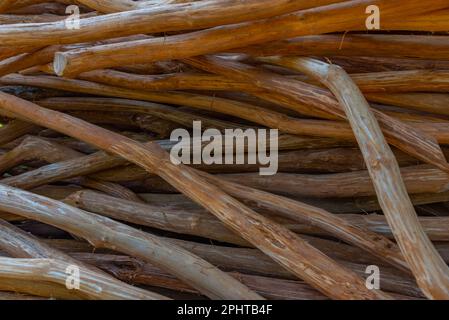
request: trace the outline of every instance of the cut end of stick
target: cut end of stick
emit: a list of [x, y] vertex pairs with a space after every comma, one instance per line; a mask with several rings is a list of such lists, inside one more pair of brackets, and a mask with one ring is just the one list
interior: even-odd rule
[[53, 64], [53, 68], [56, 75], [61, 76], [67, 76], [64, 72], [66, 69], [68, 62], [68, 61], [63, 52], [57, 52], [55, 55]]

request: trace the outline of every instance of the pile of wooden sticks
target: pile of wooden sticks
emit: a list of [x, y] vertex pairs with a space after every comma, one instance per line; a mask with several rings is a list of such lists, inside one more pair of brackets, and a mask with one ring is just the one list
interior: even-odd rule
[[[0, 0], [0, 299], [311, 299], [449, 299], [449, 123], [449, 2], [445, 0], [140, 0]], [[260, 175], [260, 163], [218, 164], [197, 163], [193, 165], [174, 163], [170, 153], [176, 144], [171, 137], [176, 128], [191, 132], [196, 122], [223, 135], [227, 129], [254, 130], [278, 129], [276, 175]]]

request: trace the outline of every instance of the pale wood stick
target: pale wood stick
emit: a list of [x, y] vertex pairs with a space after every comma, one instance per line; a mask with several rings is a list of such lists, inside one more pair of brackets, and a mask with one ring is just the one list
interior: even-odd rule
[[[157, 277], [167, 278], [167, 275], [148, 264], [126, 257], [107, 254], [76, 253], [72, 254], [79, 259], [92, 263], [103, 269], [116, 275], [121, 279], [149, 285], [161, 283], [153, 278]], [[309, 297], [303, 295], [307, 292], [303, 282], [295, 281], [289, 281], [273, 277], [261, 276], [245, 273], [231, 272], [231, 274], [257, 292], [269, 299], [291, 299], [295, 300], [308, 299], [318, 299], [317, 292]], [[411, 280], [391, 272], [386, 268], [382, 268], [381, 277], [383, 280], [381, 286], [384, 290], [414, 297], [422, 298], [423, 296], [419, 289]], [[264, 257], [255, 250], [245, 250], [249, 254], [246, 260], [250, 263], [247, 267], [258, 264], [261, 268], [271, 269], [276, 265], [267, 258], [257, 261], [258, 257]], [[353, 264], [348, 264], [360, 274], [366, 276], [364, 273], [366, 267]], [[126, 263], [132, 266], [127, 268], [120, 268], [120, 263]], [[180, 289], [183, 288], [178, 285], [174, 287]], [[291, 289], [296, 293], [289, 293]], [[237, 253], [235, 249], [231, 253]], [[272, 287], [280, 287], [276, 290]], [[191, 291], [190, 287], [185, 289]], [[309, 292], [313, 292], [310, 287]]]
[[[378, 5], [382, 13], [383, 20], [397, 19], [404, 16], [406, 11], [408, 15], [418, 12], [422, 13], [447, 7], [447, 3], [441, 0], [434, 0], [426, 6], [416, 0], [404, 2], [398, 0], [392, 1], [378, 0], [372, 1], [357, 0], [349, 2], [344, 2], [328, 6], [319, 7], [269, 19], [242, 24], [227, 26], [179, 35], [107, 46], [101, 46], [55, 54], [54, 69], [58, 75], [72, 77], [82, 72], [128, 64], [144, 63], [161, 60], [178, 59], [211, 53], [219, 52], [247, 45], [262, 43], [304, 35], [318, 34], [366, 28], [366, 7], [370, 5]], [[19, 36], [14, 39], [10, 37], [16, 33], [11, 30], [4, 37], [0, 28], [0, 39], [7, 44], [11, 42], [18, 43]], [[48, 41], [48, 37], [42, 37], [42, 41]], [[19, 42], [29, 44], [30, 40]], [[121, 30], [125, 29], [121, 20]], [[189, 18], [190, 27], [194, 24]], [[149, 33], [148, 29], [139, 31]], [[39, 38], [35, 29], [35, 37]], [[109, 58], [114, 55], [114, 59]]]
[[[250, 189], [245, 189], [238, 185], [216, 183], [224, 190], [237, 197], [257, 203], [256, 207], [271, 210], [285, 217], [302, 223], [314, 225], [332, 234], [338, 238], [363, 249], [383, 260], [403, 270], [408, 270], [407, 265], [395, 244], [384, 238], [365, 229], [359, 229], [337, 216], [320, 209], [301, 203]], [[188, 212], [188, 220], [182, 214], [179, 210], [173, 211], [168, 210], [160, 212], [148, 205], [141, 205], [117, 199], [117, 200], [87, 191], [81, 191], [72, 195], [67, 199], [69, 203], [81, 208], [114, 218], [145, 225], [167, 229], [167, 225], [177, 226], [170, 231], [195, 234], [218, 240], [216, 236], [220, 235], [222, 240], [230, 241], [224, 236], [228, 233], [223, 232], [221, 225], [214, 224], [214, 219], [202, 218], [203, 214], [198, 212]], [[177, 219], [188, 221], [189, 227]], [[231, 241], [236, 244], [234, 236]], [[97, 201], [91, 201], [94, 197]], [[162, 220], [166, 216], [167, 221]], [[163, 216], [158, 218], [158, 214]]]
[[[81, 79], [115, 86], [141, 90], [153, 90], [157, 91], [168, 90], [232, 90], [252, 92], [255, 87], [248, 83], [235, 81], [216, 75], [192, 73], [183, 73], [159, 75], [136, 75], [113, 70], [96, 70], [80, 74], [77, 78]], [[449, 71], [443, 70], [417, 70], [415, 71], [402, 71], [355, 74], [350, 74], [353, 80], [364, 93], [383, 92], [445, 92], [449, 92]], [[315, 84], [313, 80], [298, 78], [296, 79]], [[297, 77], [291, 77], [293, 80]]]
[[49, 46], [31, 53], [23, 54], [7, 60], [0, 63], [0, 75], [5, 75], [16, 72], [38, 65], [45, 64], [54, 57], [54, 54], [64, 48], [60, 45], [55, 45], [53, 46]]
[[[281, 268], [268, 257], [259, 251], [254, 249], [246, 248], [235, 248], [220, 246], [215, 244], [209, 245], [170, 238], [164, 238], [168, 241], [172, 241], [178, 245], [200, 256], [214, 264], [232, 270], [243, 271], [247, 270], [250, 273], [260, 274], [291, 279], [297, 279], [294, 275]], [[350, 246], [342, 243], [309, 236], [303, 236], [309, 242], [330, 256], [338, 260], [351, 261], [358, 264], [376, 264], [380, 266], [385, 266], [383, 262], [356, 247]], [[74, 240], [60, 239], [42, 239], [41, 241], [57, 249], [65, 252], [69, 254], [79, 252], [90, 253], [94, 252], [99, 253], [115, 253], [114, 251], [94, 248], [86, 242]], [[260, 257], [260, 261], [270, 261], [270, 263], [264, 263], [258, 264], [252, 262], [259, 259], [252, 259], [253, 256]], [[265, 265], [272, 265], [274, 268], [266, 268]]]
[[[28, 136], [23, 140], [19, 146], [8, 152], [0, 157], [0, 173], [27, 160], [36, 159], [43, 160], [51, 163], [61, 161], [80, 158], [83, 154], [68, 148], [47, 140], [35, 137]], [[141, 202], [141, 199], [130, 190], [118, 184], [114, 183], [101, 181], [97, 179], [82, 178], [70, 181], [86, 187], [98, 190], [117, 197], [134, 201]], [[38, 177], [40, 174], [42, 179], [48, 183], [52, 181], [45, 177], [45, 170], [41, 170], [37, 174]], [[20, 175], [13, 180], [20, 180]], [[76, 175], [72, 175], [64, 178], [74, 177]], [[50, 171], [55, 168], [49, 168]], [[33, 187], [38, 185], [34, 183]], [[58, 174], [58, 171], [53, 172]], [[44, 167], [43, 169], [49, 169]]]
[[0, 186], [0, 196], [10, 200], [2, 199], [0, 206], [6, 211], [49, 224], [60, 228], [87, 240], [97, 247], [105, 247], [128, 253], [133, 256], [139, 257], [147, 261], [151, 261], [167, 270], [182, 280], [188, 282], [209, 297], [227, 299], [239, 297], [243, 299], [256, 299], [260, 297], [245, 287], [205, 261], [190, 253], [157, 237], [116, 222], [85, 211], [80, 210], [53, 200], [27, 192], [5, 186]]
[[[227, 61], [213, 57], [198, 57], [194, 58], [186, 59], [186, 62], [200, 68], [215, 73], [219, 73], [237, 79], [251, 82], [261, 88], [271, 91], [277, 91], [290, 98], [311, 106], [307, 109], [301, 108], [304, 113], [315, 114], [312, 106], [321, 111], [341, 119], [347, 118], [342, 107], [335, 98], [329, 93], [317, 87], [293, 80], [271, 73], [265, 72], [255, 68], [239, 63]], [[449, 166], [436, 140], [429, 135], [423, 133], [377, 110], [372, 110], [376, 117], [380, 122], [383, 131], [387, 137], [389, 142], [401, 150], [425, 162], [429, 162], [442, 169], [447, 171]]]
[[[31, 189], [45, 184], [75, 177], [89, 175], [99, 171], [108, 169], [127, 164], [127, 161], [120, 157], [110, 155], [102, 151], [82, 157], [80, 153], [78, 157], [71, 159], [67, 157], [73, 153], [66, 153], [57, 152], [53, 154], [53, 158], [47, 157], [47, 154], [40, 154], [42, 158], [50, 162], [54, 161], [56, 157], [62, 162], [52, 164], [18, 175], [0, 180], [4, 183], [24, 189]], [[157, 141], [164, 149], [169, 150], [176, 142]], [[5, 153], [6, 161], [8, 162], [9, 155]], [[53, 146], [53, 150], [57, 150], [59, 146]], [[16, 152], [12, 151], [13, 156]]]
[[[157, 5], [172, 4], [182, 3], [189, 2], [194, 2], [189, 0], [167, 0], [145, 1], [119, 0], [105, 0], [101, 1], [97, 0], [76, 0], [76, 2], [80, 3], [88, 7], [100, 12], [107, 13], [112, 13], [124, 11], [136, 10], [146, 8]], [[317, 5], [321, 4], [318, 0]]]
[[[375, 189], [369, 175], [368, 171], [358, 171], [354, 172], [316, 175], [301, 174], [279, 173], [268, 178], [251, 173], [237, 174], [227, 174], [219, 175], [219, 177], [229, 181], [277, 193], [293, 196], [306, 196], [323, 198], [330, 197], [338, 198], [371, 196], [375, 195]], [[449, 185], [449, 176], [445, 173], [437, 169], [424, 165], [401, 168], [401, 174], [408, 193], [412, 194], [429, 193], [440, 193], [448, 191]], [[151, 183], [157, 184], [160, 179], [154, 178], [149, 178], [145, 184], [151, 185]]]
[[[143, 264], [138, 261], [123, 257], [111, 255], [78, 253], [73, 255], [95, 265], [113, 274], [123, 281], [165, 288], [177, 291], [199, 294], [197, 290], [191, 288], [188, 284], [184, 284], [157, 267], [149, 264]], [[284, 279], [280, 279], [256, 275], [252, 275], [234, 272], [228, 272], [229, 275], [237, 279], [262, 296], [268, 299], [285, 300], [285, 299], [300, 300], [325, 300], [326, 297], [303, 282]], [[119, 266], [120, 261], [132, 265], [124, 268]]]
[[[182, 210], [165, 206], [152, 205], [123, 200], [111, 197], [106, 197], [102, 194], [89, 192], [88, 189], [75, 193], [66, 198], [64, 202], [84, 210], [92, 212], [115, 219], [132, 223], [151, 227], [167, 231], [191, 235], [244, 246], [249, 246], [248, 242], [237, 235], [231, 232], [217, 219], [209, 214], [203, 209], [188, 209]], [[92, 198], [98, 199], [92, 202]]]
[[[43, 281], [61, 285], [65, 285], [67, 276], [66, 271], [71, 265], [69, 263], [58, 260], [46, 259], [17, 259], [0, 257], [0, 279], [14, 280], [39, 281]], [[131, 296], [124, 294], [121, 290], [123, 283], [116, 281], [113, 282], [109, 276], [105, 277], [93, 272], [88, 269], [83, 269], [80, 278], [80, 286], [79, 291], [87, 297], [92, 299], [115, 300], [131, 299], [160, 300], [164, 299], [162, 295], [154, 294], [150, 295], [149, 293], [144, 294], [143, 289], [140, 295]], [[104, 289], [100, 292], [98, 288]]]
[[[39, 240], [8, 223], [0, 220], [0, 249], [7, 252], [10, 256], [15, 258], [52, 259], [63, 261], [68, 265], [78, 266], [80, 272], [80, 276], [86, 281], [91, 281], [91, 286], [96, 286], [102, 289], [94, 293], [89, 290], [79, 290], [91, 298], [110, 299], [127, 299], [131, 300], [150, 299], [165, 299], [164, 296], [133, 287], [115, 279], [96, 268], [83, 263], [71, 257], [40, 242]], [[89, 279], [84, 278], [85, 274], [89, 274]]]
[[376, 119], [363, 95], [344, 70], [338, 67], [330, 65], [311, 59], [294, 59], [285, 61], [287, 65], [295, 65], [297, 70], [301, 70], [325, 84], [333, 92], [344, 108], [355, 134], [364, 157], [378, 197], [379, 201], [402, 252], [410, 267], [420, 287], [427, 297], [435, 299], [449, 299], [449, 269], [425, 233], [420, 224], [403, 182], [397, 162], [383, 135]]
[[[118, 212], [119, 207], [116, 207], [118, 203], [118, 199], [111, 198], [109, 201], [105, 200], [106, 203], [114, 203], [114, 207], [107, 209], [100, 209], [104, 207], [82, 207], [82, 208], [90, 211], [99, 212], [98, 209], [102, 213], [114, 218], [121, 218], [127, 221], [160, 228], [171, 231], [197, 235], [223, 241], [230, 241], [230, 239], [221, 235], [227, 233], [223, 231], [221, 225], [213, 227], [216, 223], [212, 220], [206, 218], [201, 215], [197, 218], [192, 217], [188, 219], [191, 221], [193, 219], [198, 221], [198, 223], [194, 223], [195, 227], [189, 222], [187, 227], [182, 228], [182, 226], [177, 222], [169, 222], [169, 217], [173, 216], [175, 220], [179, 216], [179, 212], [172, 216], [169, 212], [164, 211], [162, 222], [150, 216], [146, 217], [145, 212], [155, 212], [150, 207], [140, 210], [144, 214], [140, 217], [135, 215], [139, 212], [139, 207], [137, 203], [129, 203], [127, 207], [132, 207], [132, 210]], [[392, 263], [402, 268], [406, 268], [405, 264], [399, 262], [403, 259], [396, 253], [394, 253], [394, 245], [391, 243], [385, 244], [381, 244], [380, 247], [375, 243], [370, 243], [366, 246], [362, 245], [366, 241], [370, 242], [368, 235], [369, 233], [367, 230], [361, 231], [362, 237], [356, 236], [358, 230], [349, 228], [346, 227], [344, 221], [338, 221], [338, 218], [331, 215], [326, 217], [326, 212], [304, 205], [290, 201], [290, 207], [295, 207], [289, 210], [281, 209], [287, 213], [287, 217], [295, 219], [298, 218], [296, 211], [301, 212], [309, 212], [312, 214], [309, 218], [314, 219], [315, 216], [319, 218], [312, 223], [321, 225], [321, 219], [330, 220], [324, 224], [324, 228], [331, 231], [331, 234], [336, 227], [328, 228], [327, 225], [342, 226], [343, 234], [337, 233], [334, 235], [341, 237], [345, 240], [350, 242], [355, 241], [357, 245], [361, 245], [369, 250], [369, 251], [374, 250], [376, 255], [380, 255], [382, 258], [387, 260], [392, 259]], [[70, 203], [82, 206], [88, 193], [83, 192], [74, 195], [70, 197]], [[288, 205], [288, 199], [283, 199], [279, 197], [276, 202], [276, 197], [271, 195], [262, 193], [259, 199], [270, 199], [274, 198], [273, 203], [281, 202], [285, 205], [279, 205], [279, 207], [284, 208], [286, 203]], [[15, 177], [1, 181], [7, 184], [12, 184], [17, 186], [17, 182], [13, 182], [12, 180], [17, 181], [16, 177]], [[99, 204], [103, 203], [101, 195], [96, 195], [97, 200], [95, 202]], [[254, 190], [248, 193], [250, 198], [259, 191]], [[230, 191], [239, 197], [242, 193], [233, 191], [231, 186]], [[235, 237], [232, 237], [230, 242], [241, 244], [241, 241], [235, 241]], [[355, 235], [355, 238], [347, 238], [346, 233]], [[132, 212], [132, 217], [127, 216], [122, 212]], [[381, 239], [377, 236], [373, 235], [372, 239], [376, 239], [377, 243]], [[131, 197], [126, 197], [119, 195], [123, 198], [127, 198], [136, 201]], [[122, 208], [126, 208], [126, 202], [123, 202]], [[269, 208], [277, 207], [274, 205], [268, 205]], [[112, 216], [109, 214], [116, 212], [118, 214]], [[237, 186], [238, 190], [242, 189], [242, 186]], [[173, 225], [177, 227], [174, 229], [169, 227]], [[385, 248], [392, 251], [387, 253]], [[69, 168], [73, 168], [73, 165], [69, 165]], [[30, 142], [35, 142], [35, 138]], [[31, 144], [31, 146], [35, 146], [37, 144]], [[42, 174], [37, 175], [42, 178]], [[205, 226], [203, 229], [202, 225], [203, 223]], [[266, 200], [265, 202], [271, 203]], [[26, 143], [28, 146], [30, 143]]]
[[[320, 136], [342, 139], [347, 142], [355, 139], [347, 124], [340, 122], [330, 122], [295, 118], [257, 106], [232, 100], [188, 93], [174, 92], [147, 92], [114, 87], [85, 81], [42, 76], [37, 77], [16, 75], [10, 75], [1, 78], [0, 82], [11, 84], [24, 84], [48, 88], [56, 88], [69, 91], [131, 99], [143, 100], [182, 105], [187, 105], [191, 107], [215, 111], [239, 117], [265, 126], [279, 129], [292, 134]], [[393, 136], [396, 144], [418, 158], [428, 161], [443, 168], [446, 161], [439, 146], [433, 141], [421, 141], [435, 139], [415, 130], [409, 126], [394, 119], [395, 124], [390, 123], [393, 119], [377, 112], [378, 116], [384, 120], [386, 132]], [[440, 139], [442, 143], [448, 141], [445, 134]], [[417, 146], [424, 148], [421, 152], [417, 152]], [[411, 141], [414, 141], [413, 148], [409, 146]], [[443, 134], [439, 130], [437, 134]], [[424, 129], [429, 129], [426, 125]], [[398, 143], [396, 138], [400, 140]]]
[[[42, 108], [34, 104], [0, 92], [0, 105], [2, 109], [13, 112], [22, 118], [35, 123], [40, 123], [47, 127], [92, 144], [102, 149], [121, 156], [130, 161], [158, 174], [192, 199], [206, 208], [224, 223], [245, 239], [274, 259], [283, 266], [329, 296], [336, 298], [389, 298], [382, 292], [367, 290], [364, 281], [350, 271], [342, 267], [286, 229], [257, 214], [203, 179], [186, 167], [173, 165], [170, 161], [168, 154], [156, 144], [143, 145], [132, 140], [58, 112]], [[341, 283], [352, 284], [348, 287]], [[328, 274], [332, 269], [332, 278]], [[282, 248], [277, 245], [283, 243]]]
[[74, 49], [82, 47], [88, 47], [93, 45], [108, 44], [133, 40], [146, 39], [147, 37], [143, 35], [134, 35], [134, 36], [114, 38], [92, 43], [86, 43], [71, 45], [52, 45], [24, 54], [19, 55], [11, 59], [9, 59], [0, 63], [0, 75], [5, 75], [41, 65], [45, 65], [53, 61], [54, 55], [56, 52]]
[[67, 300], [81, 300], [86, 298], [79, 292], [69, 291], [64, 287], [59, 285], [57, 286], [47, 281], [32, 281], [21, 279], [8, 279], [4, 276], [0, 282], [0, 290], [4, 291], [13, 292], [18, 292], [35, 296], [38, 296], [51, 299], [55, 299], [55, 298]]

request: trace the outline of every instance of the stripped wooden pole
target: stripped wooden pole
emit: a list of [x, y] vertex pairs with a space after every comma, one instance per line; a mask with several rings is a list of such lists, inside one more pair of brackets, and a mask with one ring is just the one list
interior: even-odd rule
[[[124, 43], [107, 46], [101, 46], [65, 52], [56, 54], [54, 64], [54, 71], [61, 76], [71, 77], [86, 71], [124, 65], [185, 58], [224, 51], [248, 45], [256, 44], [300, 36], [355, 30], [366, 30], [366, 8], [371, 5], [377, 5], [382, 13], [383, 21], [394, 20], [417, 13], [423, 13], [440, 9], [447, 7], [445, 0], [429, 0], [425, 4], [417, 0], [410, 0], [405, 3], [401, 0], [354, 0], [300, 11], [268, 19], [204, 30], [185, 34]], [[29, 44], [40, 38], [44, 43], [48, 42], [48, 34], [42, 34], [37, 30], [30, 30], [36, 35], [33, 41], [21, 38], [20, 33], [11, 28], [5, 35], [0, 28], [0, 40], [6, 43], [23, 44]], [[141, 28], [139, 32], [150, 32], [145, 28]], [[189, 19], [189, 25], [193, 28], [194, 23]], [[162, 28], [156, 32], [169, 31]], [[15, 33], [19, 33], [15, 39], [12, 37]], [[61, 41], [61, 37], [53, 36]], [[139, 25], [135, 22], [133, 27]], [[224, 9], [227, 6], [221, 4]], [[121, 26], [123, 32], [125, 27]]]
[[184, 166], [177, 166], [172, 163], [167, 153], [156, 144], [143, 145], [120, 135], [58, 112], [42, 108], [34, 104], [9, 95], [0, 93], [0, 108], [14, 113], [21, 118], [34, 123], [40, 124], [94, 145], [101, 149], [121, 156], [129, 161], [137, 164], [152, 172], [156, 173], [189, 197], [206, 208], [224, 223], [244, 238], [290, 271], [327, 295], [336, 299], [353, 298], [365, 299], [388, 298], [386, 294], [382, 292], [368, 290], [363, 280], [345, 268], [340, 266], [291, 232], [268, 219], [262, 217], [246, 207]]
[[[341, 0], [320, 0], [308, 1], [302, 0], [298, 1], [282, 0], [248, 0], [243, 2], [236, 0], [209, 0], [207, 1], [197, 1], [180, 5], [169, 4], [158, 6], [152, 6], [148, 8], [83, 19], [80, 20], [80, 28], [73, 30], [67, 29], [65, 21], [58, 21], [50, 23], [33, 24], [29, 26], [18, 25], [8, 25], [0, 26], [0, 43], [4, 46], [14, 46], [22, 44], [41, 46], [56, 44], [80, 43], [139, 34], [147, 34], [172, 31], [194, 30], [272, 17], [319, 5], [343, 1]], [[439, 0], [432, 0], [438, 8]], [[31, 32], [34, 37], [28, 37]]]
[[[90, 285], [84, 285], [80, 288], [80, 292], [86, 294], [88, 298], [101, 299], [127, 299], [131, 300], [152, 299], [166, 299], [164, 296], [146, 291], [129, 285], [120, 281], [92, 266], [83, 263], [39, 241], [39, 240], [8, 223], [0, 220], [0, 249], [15, 258], [28, 259], [53, 259], [63, 261], [68, 266], [75, 266], [79, 268], [81, 277], [84, 283], [88, 282]], [[61, 270], [64, 280], [66, 276], [65, 269]], [[30, 281], [35, 281], [39, 277], [34, 278]]]
[[397, 162], [382, 133], [378, 123], [373, 115], [365, 98], [358, 88], [343, 69], [337, 66], [328, 64], [309, 58], [275, 58], [268, 60], [300, 70], [315, 78], [327, 86], [333, 92], [344, 108], [355, 134], [364, 157], [371, 177], [374, 184], [379, 201], [402, 252], [415, 276], [419, 286], [428, 297], [434, 299], [449, 299], [449, 269], [425, 233], [420, 224], [403, 182]]
[[260, 299], [261, 297], [237, 281], [202, 259], [181, 248], [158, 237], [103, 217], [72, 207], [61, 202], [0, 184], [0, 208], [5, 211], [20, 215], [29, 219], [40, 221], [60, 228], [85, 239], [97, 247], [117, 250], [153, 263], [160, 266], [183, 281], [187, 282], [209, 297], [215, 299], [234, 299], [238, 297], [242, 299]]

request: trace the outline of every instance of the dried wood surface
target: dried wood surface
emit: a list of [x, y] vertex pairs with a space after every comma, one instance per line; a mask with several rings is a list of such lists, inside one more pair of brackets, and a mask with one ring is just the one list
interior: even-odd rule
[[[449, 299], [449, 110], [449, 4], [447, 0], [143, 0], [1, 0], [0, 5], [0, 300], [79, 299], [133, 300], [178, 298], [315, 300], [334, 299]], [[218, 162], [185, 156], [181, 165], [172, 158], [180, 145], [174, 134], [196, 135], [181, 152], [209, 152]], [[80, 268], [80, 288], [72, 291], [67, 287], [67, 267]], [[370, 287], [367, 266], [380, 267], [380, 289]], [[243, 136], [243, 145], [231, 145], [241, 137], [229, 137], [232, 130]], [[68, 6], [79, 8], [79, 16], [68, 14]], [[273, 175], [261, 174], [273, 165]], [[212, 148], [212, 143], [227, 143]], [[278, 130], [268, 137], [270, 129]]]

